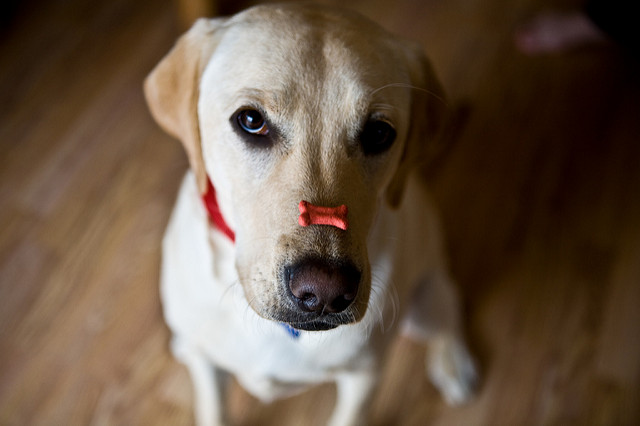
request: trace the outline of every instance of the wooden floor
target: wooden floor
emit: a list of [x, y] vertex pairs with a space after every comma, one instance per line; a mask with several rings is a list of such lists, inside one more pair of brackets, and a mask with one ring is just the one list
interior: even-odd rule
[[[589, 48], [565, 55], [530, 58], [517, 53], [511, 40], [513, 30], [525, 17], [552, 4], [525, 0], [506, 2], [498, 0], [357, 0], [349, 3], [391, 30], [422, 42], [459, 113], [448, 152], [428, 173], [446, 225], [452, 268], [465, 297], [470, 339], [484, 369], [484, 384], [475, 402], [461, 408], [447, 407], [422, 373], [424, 348], [403, 339], [396, 343], [372, 412], [377, 425], [638, 425], [640, 419], [640, 67], [613, 47]], [[158, 292], [159, 244], [187, 160], [180, 147], [151, 121], [141, 94], [141, 80], [171, 45], [180, 30], [173, 2], [152, 0], [33, 0], [22, 3], [0, 33], [0, 425], [192, 425], [191, 390], [187, 373], [168, 353], [169, 335], [161, 316]], [[240, 425], [323, 425], [336, 396], [329, 385], [295, 398], [264, 407], [234, 385], [229, 402], [234, 422]], [[234, 1], [220, 8], [232, 12]]]

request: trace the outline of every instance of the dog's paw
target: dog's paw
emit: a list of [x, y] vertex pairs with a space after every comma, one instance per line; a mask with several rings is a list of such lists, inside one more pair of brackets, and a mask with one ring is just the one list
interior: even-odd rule
[[445, 338], [434, 342], [430, 349], [427, 359], [427, 371], [430, 378], [434, 385], [438, 388], [446, 402], [451, 405], [459, 405], [467, 402], [474, 396], [479, 380], [479, 376], [476, 364], [463, 341], [452, 338]]

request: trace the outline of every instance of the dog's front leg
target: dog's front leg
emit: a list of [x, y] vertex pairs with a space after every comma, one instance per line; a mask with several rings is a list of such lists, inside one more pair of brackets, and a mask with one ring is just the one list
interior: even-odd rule
[[224, 397], [228, 373], [227, 373], [211, 364], [209, 360], [202, 354], [198, 348], [188, 343], [182, 339], [174, 337], [172, 344], [172, 350], [176, 358], [186, 366], [190, 374], [193, 385], [196, 422], [197, 426], [224, 426], [226, 423], [226, 419], [224, 407]]
[[458, 296], [453, 284], [445, 270], [435, 271], [432, 276], [422, 282], [413, 296], [412, 305], [405, 320], [404, 329], [405, 334], [418, 341], [425, 341], [429, 343], [428, 353], [426, 361], [428, 375], [449, 404], [456, 405], [466, 402], [472, 397], [478, 382], [478, 374], [475, 362], [468, 349], [463, 335]]
[[329, 426], [350, 426], [363, 425], [367, 424], [369, 404], [373, 395], [378, 379], [377, 374], [370, 372], [351, 372], [338, 375], [336, 380], [337, 390], [336, 406], [328, 423]]

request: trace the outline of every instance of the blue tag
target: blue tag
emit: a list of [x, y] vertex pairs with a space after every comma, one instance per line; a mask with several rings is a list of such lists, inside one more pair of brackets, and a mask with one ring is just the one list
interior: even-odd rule
[[300, 334], [300, 330], [298, 330], [292, 327], [288, 324], [284, 323], [280, 323], [281, 325], [293, 339], [295, 339], [299, 338]]

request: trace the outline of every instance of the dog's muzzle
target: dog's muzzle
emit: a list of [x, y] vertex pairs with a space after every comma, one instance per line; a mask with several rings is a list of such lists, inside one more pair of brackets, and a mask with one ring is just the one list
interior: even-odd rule
[[[312, 331], [332, 329], [342, 324], [353, 322], [354, 318], [347, 310], [357, 298], [362, 272], [351, 261], [344, 259], [329, 258], [319, 255], [312, 254], [284, 267], [283, 274], [284, 290], [288, 296], [292, 310], [285, 322], [295, 329]], [[318, 206], [304, 200], [299, 203], [300, 216], [297, 221], [301, 227], [316, 226], [329, 226], [346, 232], [349, 226], [347, 218], [348, 210], [345, 205], [334, 207]]]

